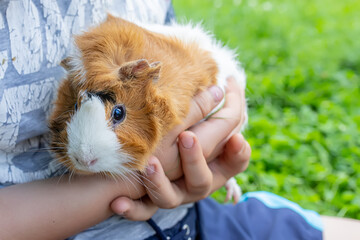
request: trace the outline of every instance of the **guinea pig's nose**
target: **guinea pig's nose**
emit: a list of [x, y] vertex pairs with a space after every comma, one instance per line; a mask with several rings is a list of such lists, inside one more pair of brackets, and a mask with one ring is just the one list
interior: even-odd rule
[[84, 166], [89, 167], [95, 165], [98, 160], [97, 158], [89, 160], [81, 159], [80, 159], [76, 157], [75, 156], [75, 160], [80, 164]]
[[88, 167], [95, 165], [95, 163], [99, 160], [97, 159], [92, 159], [90, 160], [82, 160], [80, 163], [85, 166]]
[[98, 160], [99, 159], [95, 159], [91, 160], [89, 163], [88, 161], [88, 166], [93, 166]]

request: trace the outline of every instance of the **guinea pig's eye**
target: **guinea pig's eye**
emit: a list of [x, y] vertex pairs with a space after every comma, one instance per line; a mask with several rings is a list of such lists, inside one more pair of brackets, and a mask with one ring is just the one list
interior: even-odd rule
[[78, 107], [76, 102], [74, 106], [75, 111], [77, 111]]
[[126, 114], [126, 111], [125, 106], [121, 105], [117, 105], [113, 108], [112, 112], [112, 116], [113, 122], [115, 124], [122, 122], [125, 118]]

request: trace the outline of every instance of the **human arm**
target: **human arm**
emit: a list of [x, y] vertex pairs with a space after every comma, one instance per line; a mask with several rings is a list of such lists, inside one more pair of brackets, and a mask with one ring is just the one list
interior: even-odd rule
[[360, 233], [360, 221], [358, 220], [345, 218], [335, 217], [325, 216], [321, 216], [322, 221], [324, 226], [323, 227], [323, 239], [326, 240], [335, 240], [340, 239], [355, 240], [359, 239]]
[[0, 190], [0, 239], [63, 239], [79, 232], [104, 220], [113, 214], [108, 204], [118, 195], [127, 195], [128, 191], [132, 191], [134, 195], [141, 192], [134, 189], [124, 187], [125, 182], [112, 180], [96, 175], [91, 176], [74, 176], [69, 179], [69, 176], [65, 176], [11, 186]]

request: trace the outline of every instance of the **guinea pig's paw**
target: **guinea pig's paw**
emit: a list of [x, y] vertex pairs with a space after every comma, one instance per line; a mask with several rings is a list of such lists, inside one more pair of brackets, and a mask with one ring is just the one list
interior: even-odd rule
[[226, 182], [225, 187], [227, 191], [227, 193], [225, 201], [226, 202], [232, 199], [233, 199], [234, 204], [238, 203], [242, 194], [242, 191], [240, 187], [237, 183], [235, 179], [236, 178], [231, 178]]

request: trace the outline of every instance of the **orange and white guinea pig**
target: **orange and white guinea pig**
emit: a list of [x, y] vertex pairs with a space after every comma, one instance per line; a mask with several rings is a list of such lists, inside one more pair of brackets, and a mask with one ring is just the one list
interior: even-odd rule
[[245, 76], [236, 59], [234, 52], [222, 46], [199, 26], [174, 24], [170, 26], [156, 25], [138, 25], [109, 15], [106, 21], [84, 33], [75, 37], [75, 46], [74, 53], [62, 61], [62, 65], [67, 71], [67, 76], [60, 85], [54, 110], [50, 120], [50, 129], [52, 133], [52, 148], [61, 162], [70, 169], [76, 172], [93, 173], [103, 172], [121, 176], [130, 171], [144, 171], [149, 156], [153, 153], [162, 138], [187, 115], [191, 100], [196, 93], [214, 84], [224, 86], [228, 75], [232, 75], [245, 88]]

